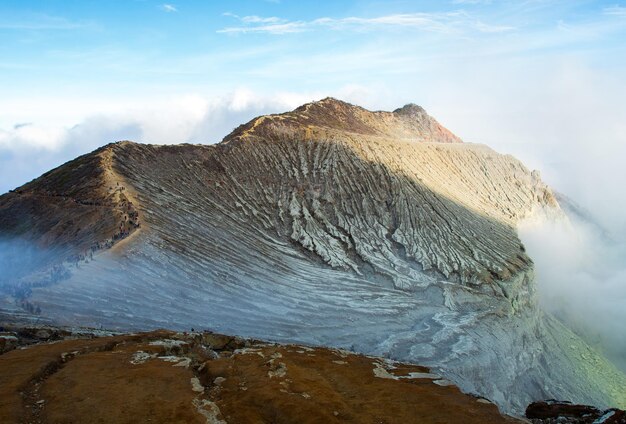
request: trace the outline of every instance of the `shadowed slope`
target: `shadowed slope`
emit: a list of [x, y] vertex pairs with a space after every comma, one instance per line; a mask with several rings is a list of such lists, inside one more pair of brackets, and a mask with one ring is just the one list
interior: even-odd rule
[[[424, 144], [413, 145], [380, 141], [374, 148], [366, 142], [350, 139], [333, 141], [259, 140], [233, 146], [227, 150], [220, 146], [157, 147], [127, 144], [115, 148], [117, 171], [126, 177], [140, 193], [140, 201], [147, 208], [146, 223], [160, 231], [176, 231], [185, 226], [180, 220], [210, 218], [213, 226], [228, 219], [232, 232], [265, 231], [283, 242], [291, 241], [311, 252], [332, 267], [353, 270], [360, 275], [368, 269], [389, 278], [399, 289], [428, 284], [438, 277], [475, 285], [505, 280], [530, 264], [512, 225], [534, 208], [546, 205], [535, 198], [549, 195], [544, 186], [518, 163], [480, 146], [461, 145], [452, 147]], [[499, 179], [501, 165], [511, 166], [519, 175], [503, 181]], [[526, 179], [526, 185], [512, 183]], [[179, 175], [182, 168], [187, 176]]]

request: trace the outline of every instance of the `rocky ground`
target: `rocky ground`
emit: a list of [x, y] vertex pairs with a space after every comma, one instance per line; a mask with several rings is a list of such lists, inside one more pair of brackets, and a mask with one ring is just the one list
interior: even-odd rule
[[500, 414], [496, 406], [487, 400], [464, 394], [448, 381], [419, 366], [403, 364], [340, 350], [293, 345], [280, 345], [204, 332], [179, 333], [166, 331], [132, 334], [114, 334], [92, 330], [66, 330], [41, 327], [4, 329], [0, 341], [4, 353], [0, 357], [0, 422], [5, 423], [308, 423], [352, 422], [357, 423], [512, 423], [518, 420]]
[[0, 330], [0, 422], [5, 423], [252, 423], [508, 423], [522, 422], [545, 423], [626, 423], [626, 413], [616, 409], [601, 411], [593, 407], [553, 401], [537, 402], [528, 406], [526, 413], [527, 419], [501, 415], [496, 406], [488, 400], [463, 393], [450, 382], [422, 367], [358, 354], [343, 350], [295, 345], [283, 345], [205, 332], [175, 332], [162, 330], [133, 334], [119, 334], [93, 329], [63, 329], [46, 326], [34, 327], [5, 327]]

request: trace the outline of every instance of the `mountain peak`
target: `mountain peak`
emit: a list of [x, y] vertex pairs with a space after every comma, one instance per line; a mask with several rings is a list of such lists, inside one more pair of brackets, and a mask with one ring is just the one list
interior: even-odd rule
[[331, 97], [327, 97], [320, 100], [309, 102], [298, 107], [291, 112], [287, 112], [286, 114], [303, 113], [321, 120], [327, 119], [333, 115], [339, 113], [343, 116], [347, 117], [364, 112], [367, 112], [367, 110], [359, 106]]
[[311, 105], [324, 105], [322, 104], [349, 107], [360, 107], [350, 103], [336, 98], [331, 96], [328, 96], [324, 98], [317, 101], [313, 101], [308, 103], [302, 106]]
[[442, 126], [421, 107], [411, 103], [392, 112], [384, 111], [370, 111], [366, 109], [332, 97], [327, 97], [323, 99], [305, 104], [291, 111], [282, 114], [261, 116], [237, 128], [225, 138], [223, 142], [248, 139], [272, 139], [286, 134], [305, 139], [346, 139], [351, 133], [361, 136], [391, 139], [408, 142], [424, 142], [459, 143], [461, 139]]
[[426, 110], [422, 107], [414, 103], [408, 103], [402, 107], [395, 110], [392, 112], [395, 114], [407, 116], [414, 117], [418, 115], [427, 115]]

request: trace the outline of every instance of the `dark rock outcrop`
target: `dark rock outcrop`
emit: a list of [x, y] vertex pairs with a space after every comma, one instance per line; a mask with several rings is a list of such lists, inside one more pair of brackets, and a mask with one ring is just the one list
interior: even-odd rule
[[544, 401], [534, 402], [527, 407], [525, 414], [533, 423], [542, 424], [613, 424], [626, 424], [626, 412], [615, 408], [605, 410], [601, 410], [595, 407], [587, 405], [579, 405], [566, 402], [552, 400]]

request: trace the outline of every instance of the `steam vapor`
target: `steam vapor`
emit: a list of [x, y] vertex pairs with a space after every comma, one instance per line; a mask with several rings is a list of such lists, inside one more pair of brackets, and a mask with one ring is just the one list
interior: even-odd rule
[[600, 350], [623, 371], [626, 372], [626, 332], [624, 326], [626, 315], [626, 244], [612, 239], [609, 233], [589, 218], [576, 213], [567, 207], [567, 203], [562, 202], [570, 212], [567, 220], [554, 220], [546, 219], [523, 223], [520, 227], [520, 235], [536, 267], [538, 292], [541, 305], [548, 312], [553, 314], [586, 340], [590, 344]]

